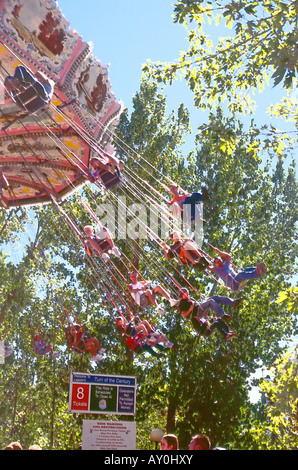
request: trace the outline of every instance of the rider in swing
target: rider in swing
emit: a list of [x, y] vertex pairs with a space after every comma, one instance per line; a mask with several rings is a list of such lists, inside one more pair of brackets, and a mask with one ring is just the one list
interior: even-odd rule
[[96, 172], [92, 175], [96, 177], [99, 175], [99, 171], [102, 170], [107, 171], [114, 174], [117, 174], [119, 178], [122, 178], [122, 172], [125, 166], [123, 161], [117, 158], [115, 150], [111, 144], [108, 148], [109, 151], [101, 151], [101, 157], [93, 156], [90, 160], [90, 165]]
[[142, 309], [152, 305], [157, 308], [157, 312], [160, 314], [166, 313], [163, 308], [157, 304], [156, 299], [156, 295], [158, 294], [170, 302], [170, 306], [174, 306], [178, 301], [178, 300], [172, 298], [169, 292], [168, 292], [160, 285], [156, 285], [152, 290], [151, 286], [152, 282], [151, 280], [146, 280], [138, 281], [138, 273], [133, 270], [130, 274], [130, 278], [131, 282], [128, 286], [128, 290], [135, 301]]
[[[199, 302], [190, 297], [189, 289], [185, 288], [180, 288], [180, 301], [177, 307], [184, 318], [190, 319], [190, 322], [195, 330], [199, 334], [210, 335], [214, 329], [218, 329], [221, 334], [223, 335], [226, 340], [230, 340], [235, 335], [235, 331], [231, 331], [225, 321], [229, 320], [230, 318], [221, 307], [220, 304], [238, 307], [243, 298], [236, 299], [234, 300], [227, 297], [219, 296], [214, 296]], [[214, 312], [216, 317], [214, 321], [210, 323], [208, 316], [210, 309]]]
[[69, 338], [69, 345], [71, 349], [77, 350], [83, 352], [89, 352], [91, 355], [91, 361], [97, 362], [101, 360], [103, 354], [106, 350], [101, 348], [99, 343], [97, 339], [86, 335], [87, 333], [85, 329], [80, 325], [76, 323], [73, 323], [72, 319], [67, 315], [66, 317], [71, 334], [71, 338]]
[[94, 232], [93, 227], [89, 225], [84, 227], [84, 231], [87, 237], [85, 244], [85, 248], [87, 256], [100, 256], [105, 262], [109, 261], [110, 257], [109, 255], [112, 254], [119, 258], [120, 258], [121, 254], [119, 250], [115, 245], [113, 241], [113, 237], [110, 231], [104, 226], [100, 227], [100, 231], [95, 235]]
[[266, 273], [267, 269], [265, 263], [263, 262], [258, 263], [256, 267], [249, 267], [238, 273], [234, 270], [231, 261], [231, 254], [222, 251], [209, 244], [209, 245], [219, 256], [214, 258], [213, 265], [209, 269], [224, 281], [225, 285], [233, 291], [237, 292], [241, 287], [242, 283], [250, 280], [259, 278]]
[[176, 232], [174, 232], [170, 235], [173, 242], [173, 244], [169, 246], [164, 242], [162, 244], [164, 251], [165, 260], [169, 260], [173, 258], [177, 255], [182, 262], [187, 265], [191, 265], [195, 267], [200, 270], [204, 270], [205, 268], [209, 266], [209, 262], [205, 257], [199, 250], [196, 244], [193, 240], [189, 239], [181, 240], [179, 234]]
[[196, 213], [196, 204], [199, 204], [209, 200], [209, 196], [208, 192], [206, 188], [202, 188], [202, 192], [196, 192], [191, 194], [181, 188], [175, 184], [170, 184], [168, 190], [173, 196], [172, 200], [168, 203], [170, 207], [171, 211], [176, 219], [180, 217], [184, 220], [184, 205], [190, 206], [190, 217], [192, 225], [195, 221]]

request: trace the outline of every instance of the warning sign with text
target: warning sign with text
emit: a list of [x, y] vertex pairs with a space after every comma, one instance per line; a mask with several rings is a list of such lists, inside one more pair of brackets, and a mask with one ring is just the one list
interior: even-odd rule
[[83, 420], [82, 446], [82, 450], [117, 450], [121, 451], [130, 450], [136, 450], [136, 423], [127, 421], [109, 421]]

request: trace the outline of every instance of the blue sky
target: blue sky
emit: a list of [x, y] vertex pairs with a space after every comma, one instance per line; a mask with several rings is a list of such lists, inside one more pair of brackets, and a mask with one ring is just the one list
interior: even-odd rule
[[[85, 41], [93, 43], [93, 54], [104, 64], [110, 64], [109, 73], [113, 91], [118, 99], [122, 100], [126, 107], [130, 108], [132, 96], [138, 91], [142, 73], [142, 66], [148, 58], [152, 61], [161, 61], [174, 60], [178, 57], [179, 51], [187, 48], [186, 31], [182, 26], [174, 24], [172, 19], [173, 9], [171, 0], [106, 0], [58, 0], [59, 5], [65, 17], [71, 24], [71, 28], [76, 29]], [[183, 100], [182, 95], [179, 100]]]
[[[139, 89], [143, 65], [149, 58], [152, 62], [161, 61], [173, 61], [179, 58], [180, 51], [188, 50], [187, 31], [183, 26], [173, 22], [174, 0], [108, 0], [58, 0], [59, 5], [71, 28], [77, 30], [85, 42], [93, 42], [93, 54], [104, 64], [110, 64], [109, 71], [110, 81], [117, 100], [122, 100], [125, 106], [131, 111], [132, 105], [132, 98]], [[176, 81], [175, 85], [166, 89], [168, 108], [168, 112], [178, 108], [181, 101], [190, 109], [192, 129], [208, 120], [207, 112], [204, 113], [194, 107], [192, 94], [183, 81]], [[280, 129], [287, 130], [287, 125], [282, 121], [269, 118], [265, 111], [270, 104], [280, 101], [281, 97], [287, 93], [279, 87], [273, 88], [267, 87], [264, 92], [253, 97], [257, 102], [257, 109], [254, 117], [258, 125], [271, 122]], [[210, 28], [207, 22], [206, 27], [211, 39], [216, 44], [216, 36], [233, 36], [233, 31], [222, 26], [216, 28], [213, 24]]]

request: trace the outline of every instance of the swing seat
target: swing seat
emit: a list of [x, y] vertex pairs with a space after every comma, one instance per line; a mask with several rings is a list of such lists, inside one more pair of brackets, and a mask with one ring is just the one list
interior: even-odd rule
[[[97, 242], [99, 246], [103, 253], [108, 253], [109, 249], [111, 248], [110, 245], [106, 239], [102, 239], [104, 240], [97, 240]], [[88, 242], [88, 240], [85, 241], [85, 246], [86, 254], [89, 256], [102, 256], [93, 248], [92, 248]]]
[[31, 114], [41, 110], [47, 108], [51, 100], [44, 100], [37, 92], [33, 85], [30, 84], [26, 87], [21, 85], [18, 90], [11, 92], [11, 97], [15, 103], [21, 110], [26, 111]]
[[143, 345], [146, 339], [145, 335], [141, 332], [132, 337], [124, 337], [125, 340], [128, 347], [131, 351], [134, 351]]
[[84, 352], [85, 342], [82, 338], [75, 344], [71, 344], [70, 347], [70, 349], [74, 351], [79, 353], [83, 353]]
[[233, 292], [239, 292], [244, 289], [244, 288], [247, 284], [250, 281], [247, 279], [242, 281], [238, 284], [237, 288], [234, 288], [234, 282], [233, 285]]
[[206, 321], [203, 320], [205, 319], [202, 319], [195, 317], [195, 320], [198, 322], [199, 326], [199, 331], [196, 327], [195, 330], [199, 335], [199, 336], [203, 336], [204, 338], [208, 338], [212, 335], [213, 331], [210, 327], [210, 324]]
[[98, 172], [99, 177], [101, 180], [106, 189], [110, 189], [119, 187], [121, 185], [122, 177], [120, 176], [116, 173], [114, 174], [108, 171], [101, 169]]

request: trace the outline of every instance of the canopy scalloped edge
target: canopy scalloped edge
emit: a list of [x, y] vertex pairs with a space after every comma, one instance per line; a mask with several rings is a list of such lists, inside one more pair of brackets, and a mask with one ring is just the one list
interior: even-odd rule
[[[84, 138], [75, 131], [76, 126], [97, 142], [102, 149], [110, 147], [123, 107], [123, 102], [117, 102], [111, 88], [107, 66], [102, 65], [98, 59], [93, 57], [91, 45], [83, 41], [77, 32], [70, 28], [57, 3], [53, 0], [0, 0], [0, 65], [1, 82], [7, 74], [12, 76], [17, 65], [22, 64], [28, 67], [33, 73], [38, 70], [44, 73], [56, 83], [52, 104], [48, 110], [18, 119], [14, 119], [19, 110], [5, 92], [4, 101], [0, 106], [0, 125], [2, 129], [9, 123], [8, 129], [0, 131], [0, 166], [9, 183], [9, 189], [2, 188], [2, 204], [7, 208], [20, 205], [37, 204], [51, 201], [51, 195], [57, 199], [65, 197], [85, 182], [84, 169], [89, 167], [91, 151]], [[57, 106], [67, 104], [62, 113]], [[75, 129], [68, 123], [73, 121]]]

